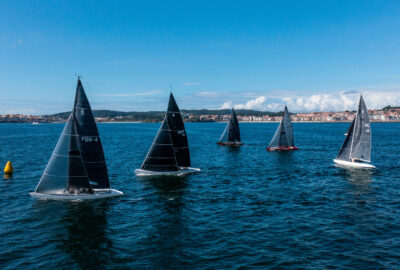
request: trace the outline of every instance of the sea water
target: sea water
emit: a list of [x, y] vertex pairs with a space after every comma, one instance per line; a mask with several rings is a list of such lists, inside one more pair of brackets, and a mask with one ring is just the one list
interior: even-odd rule
[[43, 201], [31, 198], [28, 193], [34, 190], [62, 131], [64, 124], [0, 124], [0, 165], [4, 167], [8, 160], [12, 160], [15, 171], [12, 178], [0, 180], [0, 269], [139, 269], [145, 268], [168, 269], [296, 268], [345, 268], [368, 269], [400, 267], [400, 148], [399, 143], [400, 123], [372, 123], [372, 161], [377, 170], [347, 170], [333, 166], [332, 159], [336, 157], [349, 123], [294, 123], [295, 144], [300, 150], [286, 153], [269, 152], [265, 150], [277, 127], [278, 123], [240, 123], [243, 146], [236, 149], [215, 144], [225, 127], [225, 123], [186, 123], [193, 167], [201, 168], [201, 173], [182, 177], [142, 178], [134, 176], [134, 169], [139, 168], [159, 128], [159, 124], [98, 124], [103, 144], [112, 187], [125, 192], [123, 197], [87, 202]]

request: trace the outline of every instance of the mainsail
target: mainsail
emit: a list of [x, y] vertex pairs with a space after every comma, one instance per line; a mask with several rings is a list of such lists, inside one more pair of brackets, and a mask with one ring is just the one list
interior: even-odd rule
[[228, 122], [225, 129], [220, 138], [218, 142], [240, 142], [240, 131], [237, 117], [235, 112], [233, 108], [232, 108], [230, 120]]
[[365, 103], [361, 94], [357, 112], [356, 116], [352, 123], [351, 127], [349, 129], [345, 140], [338, 154], [337, 158], [342, 160], [351, 161], [351, 159], [355, 159], [363, 161], [370, 162], [371, 152], [371, 131], [368, 113]]
[[190, 155], [188, 143], [187, 136], [185, 129], [183, 120], [178, 106], [176, 102], [172, 93], [170, 95], [168, 107], [166, 117], [168, 124], [170, 130], [173, 147], [175, 154], [178, 166], [183, 167], [190, 167], [191, 162], [190, 161]]
[[67, 191], [73, 193], [78, 190], [81, 193], [91, 193], [93, 192], [90, 186], [89, 181], [84, 166], [83, 160], [78, 145], [78, 136], [76, 132], [76, 122], [72, 114], [71, 114], [67, 122], [43, 174], [36, 189], [37, 193], [55, 194], [64, 195]]
[[290, 119], [290, 115], [286, 106], [285, 107], [283, 117], [270, 143], [268, 147], [269, 148], [274, 148], [283, 147], [285, 148], [290, 147], [294, 147], [294, 140], [293, 129], [292, 124]]
[[173, 143], [171, 138], [172, 132], [169, 127], [168, 121], [166, 116], [163, 121], [160, 128], [146, 157], [140, 169], [152, 171], [177, 171], [179, 170], [177, 162], [174, 151]]
[[93, 187], [97, 189], [105, 189], [110, 188], [109, 178], [102, 145], [95, 120], [88, 100], [80, 80], [78, 78], [73, 114], [76, 120], [77, 126], [77, 131], [79, 135], [79, 145], [87, 174]]

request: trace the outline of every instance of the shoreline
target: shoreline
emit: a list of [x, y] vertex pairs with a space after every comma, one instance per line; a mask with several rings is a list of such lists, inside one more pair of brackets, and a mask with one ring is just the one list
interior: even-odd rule
[[[162, 122], [155, 122], [125, 121], [107, 121], [105, 122], [95, 122], [98, 124], [134, 124], [146, 124], [153, 123], [158, 124]], [[292, 121], [292, 123], [350, 123], [353, 121]], [[281, 121], [239, 121], [239, 123], [278, 123]], [[198, 121], [200, 122], [183, 122], [186, 123], [227, 123], [227, 121], [202, 121], [204, 122]], [[400, 120], [394, 120], [392, 121], [370, 121], [370, 123], [400, 123]], [[26, 124], [33, 125], [31, 122], [0, 122], [0, 124]], [[46, 122], [37, 124], [37, 125], [50, 124], [66, 124], [66, 120], [65, 122]]]
[[[292, 121], [292, 123], [350, 123], [353, 121]], [[97, 122], [95, 123], [114, 124], [130, 124], [134, 123], [139, 124], [149, 124], [151, 123], [158, 124], [162, 122], [139, 122], [135, 121], [137, 122]], [[239, 121], [239, 123], [280, 123], [280, 121]], [[400, 123], [400, 120], [395, 120], [393, 121], [370, 121], [370, 123]], [[202, 122], [184, 122], [185, 124], [192, 123], [224, 123], [226, 124], [228, 122], [218, 121], [211, 121], [207, 122], [206, 121]]]

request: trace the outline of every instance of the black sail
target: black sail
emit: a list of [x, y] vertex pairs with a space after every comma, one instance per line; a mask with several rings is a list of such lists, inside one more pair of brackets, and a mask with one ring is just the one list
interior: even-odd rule
[[240, 131], [238, 122], [236, 114], [233, 108], [232, 107], [231, 116], [218, 142], [240, 142]]
[[275, 148], [280, 146], [281, 133], [282, 127], [282, 121], [281, 121], [273, 137], [268, 146], [268, 148]]
[[82, 157], [78, 145], [78, 137], [76, 131], [76, 124], [75, 120], [71, 114], [66, 124], [55, 148], [43, 174], [36, 189], [36, 193], [54, 194], [61, 195], [65, 194], [68, 190], [73, 193], [77, 192], [84, 193], [92, 193], [92, 190], [89, 184], [89, 179], [84, 168]]
[[81, 82], [78, 78], [75, 100], [73, 111], [73, 114], [76, 120], [77, 132], [79, 135], [79, 146], [84, 163], [86, 171], [91, 183], [92, 187], [96, 189], [105, 189], [110, 188], [109, 178], [102, 145], [95, 120], [88, 100]]
[[282, 147], [288, 147], [289, 145], [288, 139], [284, 122], [284, 120], [283, 118], [280, 126], [281, 127], [279, 141], [279, 146]]
[[190, 167], [191, 164], [190, 159], [190, 155], [187, 137], [184, 124], [181, 113], [172, 93], [170, 95], [167, 113], [167, 119], [169, 128], [171, 131], [171, 137], [174, 150], [178, 166], [185, 167]]
[[178, 171], [178, 165], [176, 160], [173, 146], [171, 136], [171, 131], [168, 125], [167, 117], [165, 117], [157, 134], [147, 155], [141, 167], [141, 169], [152, 171]]
[[294, 140], [293, 129], [292, 124], [290, 119], [290, 115], [288, 111], [287, 106], [285, 106], [283, 119], [283, 123], [286, 134], [287, 142], [288, 146], [294, 146]]
[[229, 123], [230, 127], [229, 128], [228, 141], [231, 142], [240, 142], [240, 133], [238, 121], [236, 114], [233, 108], [232, 107], [231, 117]]
[[68, 184], [67, 188], [69, 193], [93, 193], [85, 167], [81, 151], [80, 152], [79, 141], [80, 137], [77, 132], [77, 126], [76, 121], [73, 121], [71, 128], [71, 133], [69, 146], [68, 159]]
[[346, 137], [338, 154], [337, 159], [339, 159], [347, 161], [351, 161], [352, 158], [369, 162], [371, 153], [371, 130], [369, 120], [368, 112], [364, 101], [361, 95], [356, 116], [353, 120], [351, 125], [346, 133]]
[[353, 136], [354, 132], [353, 133], [354, 128], [355, 120], [354, 118], [346, 134], [346, 137], [339, 152], [337, 156], [337, 159], [348, 161], [350, 160], [351, 145], [353, 140]]
[[290, 115], [288, 111], [286, 105], [285, 107], [283, 117], [271, 141], [268, 147], [268, 148], [285, 147], [294, 146], [294, 140], [293, 129], [292, 124], [290, 119]]
[[371, 127], [370, 127], [368, 111], [362, 96], [360, 96], [359, 104], [357, 114], [354, 122], [353, 140], [351, 150], [350, 157], [365, 161], [370, 162], [371, 150]]

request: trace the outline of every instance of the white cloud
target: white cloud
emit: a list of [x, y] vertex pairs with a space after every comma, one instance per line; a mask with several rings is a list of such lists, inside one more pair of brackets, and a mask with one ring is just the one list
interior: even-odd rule
[[355, 110], [358, 104], [360, 95], [362, 93], [368, 109], [380, 109], [389, 105], [396, 106], [400, 106], [400, 90], [384, 90], [380, 91], [374, 90], [363, 91], [361, 92], [353, 90], [328, 94], [316, 94], [305, 96], [287, 96], [280, 98], [267, 99], [271, 102], [267, 103], [266, 96], [260, 96], [250, 100], [243, 104], [230, 101], [224, 102], [220, 108], [224, 109], [233, 107], [237, 109], [248, 109], [272, 111], [282, 111], [284, 106], [287, 105], [290, 111], [295, 112], [329, 111]]
[[264, 104], [266, 100], [267, 99], [263, 96], [259, 96], [261, 97], [258, 97], [249, 101], [244, 104], [238, 104], [234, 106], [235, 108], [240, 109], [261, 109], [265, 108]]
[[236, 109], [242, 109], [257, 110], [261, 110], [265, 109], [265, 103], [266, 99], [265, 96], [259, 96], [259, 97], [252, 99], [244, 104], [236, 104], [232, 106], [232, 102], [230, 101], [223, 103], [223, 106], [222, 104], [221, 109], [224, 109], [233, 107]]
[[224, 102], [222, 106], [219, 108], [224, 109], [228, 109], [232, 108], [232, 101], [226, 101], [228, 102]]
[[282, 98], [282, 106], [286, 104], [291, 111], [334, 111], [355, 110], [358, 103], [360, 94], [363, 94], [364, 99], [368, 108], [371, 109], [380, 109], [386, 106], [391, 105], [395, 106], [400, 104], [400, 91], [365, 91], [361, 92], [355, 91], [348, 91], [334, 94], [317, 94], [309, 96], [289, 97]]

